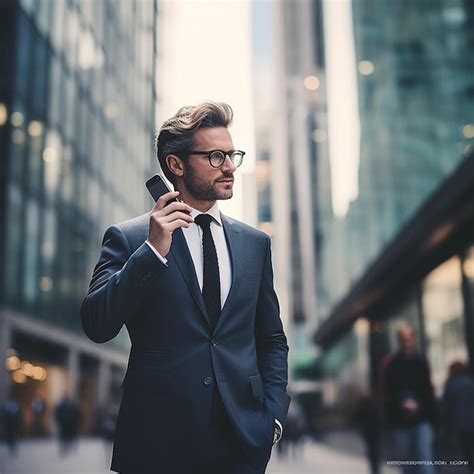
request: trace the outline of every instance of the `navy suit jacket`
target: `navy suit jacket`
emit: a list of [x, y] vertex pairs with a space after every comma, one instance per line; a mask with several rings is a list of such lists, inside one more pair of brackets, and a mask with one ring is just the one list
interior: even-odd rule
[[243, 449], [255, 467], [264, 468], [269, 460], [276, 417], [282, 424], [286, 419], [290, 398], [286, 391], [288, 346], [279, 314], [278, 302], [273, 286], [270, 240], [266, 234], [242, 223], [221, 215], [232, 265], [232, 282], [229, 294], [213, 332], [211, 327], [192, 261], [183, 232], [178, 228], [174, 233], [167, 265], [163, 264], [146, 244], [149, 224], [149, 213], [111, 227], [106, 231], [99, 260], [94, 270], [89, 290], [82, 304], [81, 314], [84, 331], [95, 342], [102, 343], [114, 338], [125, 324], [132, 343], [128, 366], [123, 385], [123, 396], [115, 434], [112, 470], [129, 472], [155, 472], [158, 467], [173, 472], [173, 462], [205, 443], [211, 406], [212, 384], [216, 382], [227, 413]]

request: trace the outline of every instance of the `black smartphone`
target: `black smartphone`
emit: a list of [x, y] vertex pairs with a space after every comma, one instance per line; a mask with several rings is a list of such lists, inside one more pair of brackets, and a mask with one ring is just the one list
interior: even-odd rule
[[[150, 178], [146, 182], [146, 186], [155, 201], [155, 202], [163, 195], [167, 193], [172, 191], [160, 175], [156, 174]], [[176, 197], [169, 202], [180, 202]]]

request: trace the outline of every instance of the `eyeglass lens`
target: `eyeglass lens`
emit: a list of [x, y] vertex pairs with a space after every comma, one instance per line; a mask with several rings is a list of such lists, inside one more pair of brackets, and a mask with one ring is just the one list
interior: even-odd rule
[[[210, 156], [211, 165], [214, 167], [220, 167], [224, 163], [226, 155], [223, 151], [214, 151]], [[233, 164], [237, 167], [242, 163], [243, 155], [240, 151], [235, 151], [229, 155], [231, 160]]]

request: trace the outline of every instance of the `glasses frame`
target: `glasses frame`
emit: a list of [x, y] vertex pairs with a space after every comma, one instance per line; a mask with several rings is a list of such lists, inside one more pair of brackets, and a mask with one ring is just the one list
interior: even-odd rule
[[[226, 151], [218, 149], [213, 150], [205, 151], [193, 150], [186, 153], [188, 155], [196, 155], [207, 156], [210, 166], [216, 169], [220, 168], [224, 164], [226, 157], [228, 157], [237, 168], [242, 164], [246, 152], [241, 150], [232, 150]], [[211, 154], [215, 152], [220, 152], [224, 154], [224, 158], [219, 166], [214, 166], [211, 161]], [[241, 154], [241, 158], [239, 164], [235, 165], [234, 160], [233, 162], [232, 155], [237, 152]]]

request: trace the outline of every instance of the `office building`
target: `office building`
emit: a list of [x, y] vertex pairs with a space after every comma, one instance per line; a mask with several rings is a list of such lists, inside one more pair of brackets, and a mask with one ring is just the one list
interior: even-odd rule
[[[0, 61], [0, 218], [0, 357], [2, 361], [0, 381], [0, 404], [10, 396], [20, 402], [24, 411], [23, 435], [28, 433], [31, 399], [43, 398], [50, 409], [66, 391], [79, 401], [84, 417], [83, 429], [86, 433], [92, 428], [94, 411], [102, 404], [118, 398], [129, 345], [128, 337], [124, 331], [112, 342], [100, 346], [89, 341], [82, 332], [79, 310], [94, 266], [97, 261], [103, 232], [108, 225], [144, 212], [153, 204], [143, 183], [156, 169], [153, 147], [157, 94], [155, 81], [157, 56], [156, 29], [158, 11], [156, 0], [125, 0], [93, 2], [74, 0], [10, 0], [0, 3], [1, 34], [4, 53]], [[53, 411], [48, 410], [48, 425]]]
[[[358, 194], [351, 202], [346, 214], [339, 218], [339, 238], [326, 238], [328, 245], [320, 250], [328, 261], [336, 254], [344, 255], [343, 264], [332, 269], [340, 284], [329, 286], [329, 310], [321, 314], [322, 323], [316, 332], [316, 342], [326, 350], [326, 361], [337, 361], [331, 372], [341, 395], [358, 382], [348, 376], [361, 358], [366, 358], [368, 376], [362, 379], [376, 387], [379, 361], [385, 354], [396, 349], [396, 327], [400, 321], [410, 321], [419, 332], [419, 345], [431, 365], [436, 394], [441, 395], [449, 364], [455, 360], [474, 362], [473, 313], [472, 288], [474, 202], [472, 193], [474, 182], [473, 152], [474, 62], [469, 52], [473, 40], [474, 10], [469, 2], [401, 2], [358, 0], [352, 6], [360, 127], [360, 161], [358, 171]], [[361, 352], [360, 340], [367, 340], [366, 355]]]
[[[322, 30], [314, 27], [322, 24], [321, 0], [303, 0], [298, 2], [254, 2], [254, 51], [256, 146], [257, 151], [256, 172], [258, 192], [258, 218], [260, 227], [272, 235], [276, 286], [281, 302], [281, 311], [290, 343], [290, 372], [292, 390], [299, 390], [299, 370], [313, 363], [316, 351], [310, 336], [317, 326], [317, 289], [318, 283], [316, 257], [318, 221], [326, 218], [328, 200], [313, 184], [321, 174], [328, 174], [324, 40]], [[321, 180], [329, 187], [330, 183], [326, 176]]]
[[[267, 134], [257, 132], [261, 153], [256, 176], [270, 177], [271, 193], [260, 194], [260, 218], [275, 234], [276, 261], [284, 261], [275, 274], [287, 290], [293, 381], [301, 377], [318, 381], [326, 402], [335, 403], [358, 388], [376, 385], [379, 359], [396, 348], [395, 331], [399, 321], [409, 321], [418, 329], [420, 349], [425, 352], [432, 367], [436, 392], [440, 394], [449, 363], [456, 358], [474, 363], [473, 315], [473, 148], [474, 64], [470, 50], [473, 40], [474, 10], [469, 2], [397, 2], [373, 0], [337, 2], [315, 1], [273, 2], [273, 112], [256, 118], [257, 125], [267, 130]], [[354, 116], [332, 115], [342, 99], [343, 106], [351, 102]], [[349, 139], [353, 145], [346, 155], [336, 156]], [[307, 350], [312, 330], [318, 351]]]

